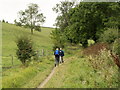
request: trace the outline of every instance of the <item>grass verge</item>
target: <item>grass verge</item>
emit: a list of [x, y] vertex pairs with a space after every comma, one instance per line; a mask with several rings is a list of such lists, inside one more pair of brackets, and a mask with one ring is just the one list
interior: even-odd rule
[[5, 71], [4, 73], [3, 71], [2, 86], [4, 88], [20, 88], [21, 86], [21, 88], [25, 87], [23, 88], [29, 88], [27, 87], [32, 88], [34, 88], [38, 86], [41, 82], [41, 81], [45, 79], [53, 67], [53, 62], [54, 62], [52, 58], [49, 58], [49, 59], [45, 57], [43, 59], [42, 57], [42, 62], [35, 62], [37, 61], [33, 62], [35, 61], [31, 62], [31, 64], [27, 67], [20, 67], [16, 68], [12, 69], [14, 68]]

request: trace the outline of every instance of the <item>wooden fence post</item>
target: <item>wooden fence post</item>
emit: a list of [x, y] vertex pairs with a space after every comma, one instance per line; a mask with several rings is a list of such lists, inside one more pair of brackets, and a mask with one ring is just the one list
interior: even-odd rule
[[11, 63], [13, 67], [14, 62], [13, 61], [14, 59], [12, 54], [10, 54], [11, 58]]
[[14, 59], [12, 54], [12, 67], [14, 63], [13, 61]]
[[44, 56], [44, 49], [42, 49], [42, 56]]

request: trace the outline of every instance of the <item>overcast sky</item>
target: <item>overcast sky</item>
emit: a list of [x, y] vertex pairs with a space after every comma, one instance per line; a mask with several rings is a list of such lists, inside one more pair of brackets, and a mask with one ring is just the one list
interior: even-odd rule
[[17, 13], [21, 10], [25, 10], [27, 7], [29, 3], [33, 3], [38, 4], [40, 8], [39, 8], [46, 18], [46, 22], [42, 25], [48, 27], [53, 27], [53, 25], [55, 22], [55, 21], [57, 14], [54, 12], [53, 12], [52, 8], [58, 3], [61, 1], [65, 1], [63, 0], [0, 0], [0, 20], [1, 20], [5, 19], [4, 20], [9, 22], [10, 23], [14, 23], [14, 20], [17, 19]]

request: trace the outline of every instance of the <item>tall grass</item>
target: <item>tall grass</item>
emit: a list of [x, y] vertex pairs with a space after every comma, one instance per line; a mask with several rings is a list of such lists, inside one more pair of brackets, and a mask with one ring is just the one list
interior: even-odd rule
[[[22, 66], [7, 70], [3, 72], [2, 83], [2, 88], [21, 88], [19, 87], [23, 88], [22, 87], [26, 88], [30, 87], [28, 88], [34, 88], [38, 86], [49, 74], [51, 70], [53, 67], [53, 61], [54, 61], [50, 55], [48, 60], [47, 56], [46, 58], [45, 56], [41, 62], [36, 62], [34, 61], [30, 63], [28, 67], [26, 67]], [[39, 74], [39, 78], [38, 76]]]
[[[3, 67], [8, 67], [12, 66], [12, 57], [10, 56], [13, 56], [13, 61], [16, 66], [9, 69], [3, 69], [2, 84], [3, 88], [14, 88], [19, 87], [17, 88], [24, 87], [32, 87], [34, 88], [38, 86], [42, 80], [44, 80], [47, 76], [53, 67], [53, 61], [54, 63], [53, 57], [49, 56], [40, 57], [40, 60], [35, 61], [34, 59], [32, 62], [30, 62], [28, 67], [23, 67], [21, 63], [17, 58], [16, 56], [16, 52], [17, 46], [15, 42], [17, 38], [18, 37], [24, 34], [31, 37], [34, 43], [34, 46], [35, 50], [40, 51], [43, 49], [46, 50], [52, 50], [52, 42], [49, 36], [50, 36], [51, 31], [55, 29], [49, 28], [42, 28], [42, 31], [40, 32], [34, 31], [34, 34], [32, 35], [31, 36], [30, 29], [25, 28], [16, 26], [12, 24], [2, 23], [3, 28], [2, 29], [2, 41], [3, 39], [2, 48], [2, 61]], [[40, 53], [42, 53], [41, 51]]]
[[99, 81], [97, 81], [98, 86], [99, 84], [103, 85], [103, 87], [109, 88], [113, 88], [118, 87], [119, 82], [118, 78], [119, 72], [118, 73], [118, 68], [115, 63], [110, 54], [110, 51], [109, 51], [105, 49], [101, 50], [99, 53], [99, 55], [95, 56], [90, 55], [89, 57], [88, 55], [88, 59], [96, 74], [97, 72], [99, 76], [102, 80], [101, 82]]
[[[72, 55], [64, 59], [67, 61], [59, 67], [58, 68], [53, 76], [50, 80], [44, 87], [45, 88], [117, 88], [119, 84], [118, 78], [119, 72], [118, 73], [118, 68], [114, 63], [110, 55], [110, 52], [105, 49], [101, 49], [103, 50], [99, 52], [99, 56], [97, 53], [96, 57], [94, 56], [89, 56], [87, 57], [80, 52], [80, 50], [75, 51], [77, 50], [72, 51], [73, 52], [75, 53], [69, 55]], [[70, 51], [72, 50], [68, 51], [70, 52]]]

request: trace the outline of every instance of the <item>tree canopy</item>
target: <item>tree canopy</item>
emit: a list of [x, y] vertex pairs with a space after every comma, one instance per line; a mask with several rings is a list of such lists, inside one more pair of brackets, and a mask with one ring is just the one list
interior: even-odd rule
[[[120, 12], [120, 3], [118, 2], [80, 2], [80, 4], [70, 8], [71, 9], [68, 9], [67, 13], [63, 14], [62, 15], [57, 17], [57, 23], [59, 26], [59, 28], [57, 30], [61, 31], [62, 28], [62, 31], [68, 42], [73, 43], [80, 43], [84, 45], [86, 48], [87, 42], [87, 40], [90, 39], [95, 40], [93, 41], [97, 42], [101, 34], [102, 33], [109, 28], [115, 28], [120, 29]], [[58, 22], [61, 21], [63, 25], [61, 27], [61, 23]], [[67, 21], [66, 19], [65, 15], [67, 16]], [[62, 12], [61, 8], [60, 11]], [[67, 22], [67, 24], [66, 25], [66, 20]], [[58, 19], [59, 17], [59, 21]], [[63, 27], [64, 25], [64, 29]]]
[[18, 23], [16, 19], [15, 22], [15, 23], [20, 26], [23, 25], [26, 27], [29, 27], [31, 30], [32, 35], [33, 33], [33, 29], [37, 30], [38, 31], [42, 30], [40, 29], [40, 25], [45, 22], [45, 16], [44, 18], [43, 13], [39, 13], [39, 6], [36, 4], [31, 3], [27, 6], [29, 7], [23, 11], [24, 10], [19, 11], [18, 16], [19, 14], [19, 18], [18, 21], [19, 19]]

